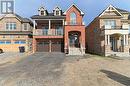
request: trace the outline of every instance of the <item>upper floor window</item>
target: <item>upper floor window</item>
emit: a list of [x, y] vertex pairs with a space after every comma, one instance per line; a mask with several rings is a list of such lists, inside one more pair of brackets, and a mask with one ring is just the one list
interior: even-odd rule
[[109, 27], [109, 29], [114, 28], [115, 28], [116, 24], [116, 21], [114, 20], [107, 20], [103, 21], [105, 22], [105, 27]]
[[29, 29], [28, 28], [28, 24], [27, 23], [23, 24], [24, 31], [25, 30]]
[[56, 11], [56, 15], [59, 15], [59, 12], [61, 11]]
[[40, 7], [38, 11], [39, 13], [39, 15], [46, 16], [48, 12], [47, 11], [44, 7]]
[[76, 14], [74, 12], [70, 14], [70, 24], [75, 25], [76, 23]]
[[6, 23], [6, 30], [15, 30], [16, 28], [16, 23]]
[[53, 11], [55, 16], [60, 16], [62, 12], [62, 11], [59, 7], [55, 7]]
[[43, 10], [42, 12], [41, 10], [41, 15], [45, 15]]

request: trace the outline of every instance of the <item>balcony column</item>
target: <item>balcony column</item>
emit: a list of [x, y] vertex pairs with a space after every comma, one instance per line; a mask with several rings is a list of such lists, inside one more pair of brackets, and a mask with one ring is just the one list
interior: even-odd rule
[[51, 28], [51, 20], [49, 20], [49, 31]]
[[49, 20], [49, 26], [48, 35], [51, 35], [51, 20]]
[[35, 19], [33, 22], [34, 27], [33, 25], [33, 34], [35, 34], [36, 24]]
[[63, 27], [65, 25], [65, 21], [63, 19]]

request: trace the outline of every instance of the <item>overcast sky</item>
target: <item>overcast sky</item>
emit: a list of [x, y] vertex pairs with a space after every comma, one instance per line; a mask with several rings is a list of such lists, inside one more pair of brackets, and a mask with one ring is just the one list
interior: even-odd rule
[[31, 16], [39, 13], [37, 11], [40, 6], [44, 6], [49, 12], [53, 12], [51, 11], [53, 10], [55, 6], [57, 6], [61, 7], [61, 8], [64, 12], [70, 5], [74, 3], [75, 4], [85, 13], [84, 20], [87, 26], [98, 14], [99, 14], [111, 4], [115, 6], [116, 7], [130, 11], [130, 0], [15, 0], [15, 5], [16, 13], [24, 17], [31, 17]]

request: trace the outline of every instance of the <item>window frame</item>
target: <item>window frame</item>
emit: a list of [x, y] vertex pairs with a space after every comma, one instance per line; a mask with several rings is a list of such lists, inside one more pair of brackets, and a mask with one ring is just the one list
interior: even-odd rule
[[75, 12], [71, 12], [70, 15], [70, 24], [72, 25], [76, 25], [77, 23], [77, 16]]
[[[26, 31], [28, 30], [28, 23], [23, 23], [23, 30]], [[26, 30], [25, 28], [26, 26]]]
[[116, 27], [116, 20], [104, 20], [104, 24], [106, 27], [107, 25], [112, 27], [110, 28], [113, 29]]
[[11, 40], [0, 40], [0, 44], [11, 44]]
[[24, 40], [18, 40], [14, 41], [14, 44], [26, 44], [26, 41]]
[[16, 26], [17, 28], [16, 23], [17, 22], [7, 22], [5, 27], [7, 28], [5, 29], [9, 31], [16, 30]]

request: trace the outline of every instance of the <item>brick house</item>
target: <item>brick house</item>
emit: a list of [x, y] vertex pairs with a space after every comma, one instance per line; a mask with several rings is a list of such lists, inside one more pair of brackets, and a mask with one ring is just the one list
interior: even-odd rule
[[127, 11], [122, 9], [117, 8], [111, 5], [108, 7], [98, 16], [86, 27], [86, 43], [87, 51], [93, 53], [102, 55], [107, 56], [111, 55], [124, 56], [129, 55], [129, 50], [130, 46], [129, 39], [130, 39], [129, 37], [130, 21], [130, 12]]
[[31, 44], [32, 46], [31, 42], [32, 38], [29, 37], [33, 34], [32, 33], [33, 24], [29, 19], [25, 18], [24, 18], [16, 14], [4, 14], [6, 15], [1, 15], [0, 18], [0, 49], [1, 49], [5, 52], [19, 52], [19, 48], [20, 46], [24, 46], [25, 47], [25, 51], [27, 52], [31, 50]]
[[84, 13], [74, 4], [73, 4], [64, 12], [60, 9], [62, 8], [56, 7], [55, 7], [52, 13], [49, 13], [44, 7], [40, 7], [38, 11], [38, 15], [35, 15], [30, 18], [32, 18], [34, 22], [33, 37], [33, 52], [63, 52], [70, 55], [81, 55], [85, 54], [85, 23], [84, 25], [82, 18], [83, 20]]

